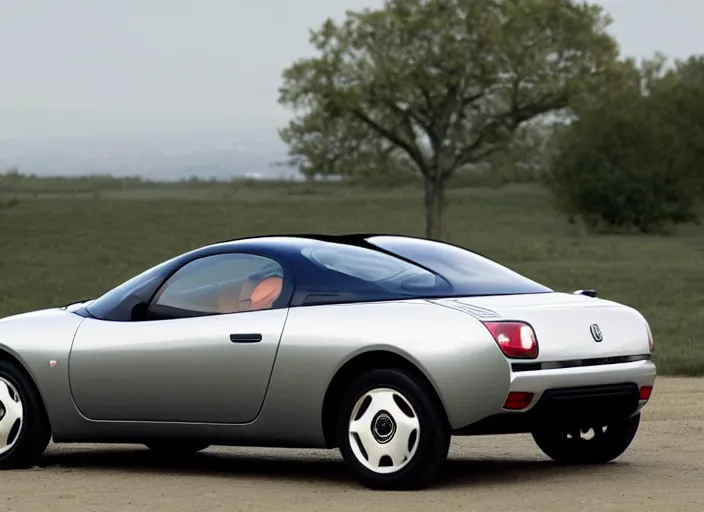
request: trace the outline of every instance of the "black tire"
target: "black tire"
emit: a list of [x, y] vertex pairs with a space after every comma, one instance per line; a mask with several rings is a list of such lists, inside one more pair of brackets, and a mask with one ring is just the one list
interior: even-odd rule
[[533, 437], [540, 449], [550, 458], [560, 463], [567, 464], [602, 464], [612, 461], [624, 453], [635, 437], [640, 424], [640, 413], [625, 420], [606, 425], [606, 430], [601, 433], [595, 427], [594, 436], [590, 439], [585, 439], [575, 433], [568, 439], [568, 434], [557, 431], [542, 431], [533, 433]]
[[190, 441], [153, 441], [145, 444], [152, 452], [161, 456], [170, 457], [189, 455], [194, 454], [203, 450], [207, 449], [210, 445], [204, 442]]
[[24, 371], [8, 361], [0, 360], [0, 378], [9, 384], [19, 396], [23, 411], [21, 423], [15, 422], [8, 440], [14, 445], [4, 453], [0, 454], [0, 470], [25, 469], [34, 465], [45, 450], [51, 439], [51, 427], [40, 397], [33, 384]]
[[[431, 392], [417, 379], [405, 372], [395, 369], [374, 369], [362, 375], [350, 385], [342, 400], [337, 421], [337, 441], [342, 455], [357, 479], [369, 488], [384, 490], [402, 490], [421, 489], [429, 486], [439, 480], [442, 474], [450, 445], [451, 433], [444, 412], [432, 397]], [[359, 461], [351, 445], [350, 435], [348, 429], [352, 413], [358, 400], [368, 392], [377, 388], [387, 388], [402, 396], [416, 412], [420, 435], [416, 430], [415, 438], [410, 437], [408, 442], [416, 447], [406, 465], [391, 473], [382, 474], [367, 467]]]

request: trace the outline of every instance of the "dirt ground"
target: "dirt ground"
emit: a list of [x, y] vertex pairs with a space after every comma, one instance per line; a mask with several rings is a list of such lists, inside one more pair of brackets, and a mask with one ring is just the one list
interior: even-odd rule
[[268, 511], [425, 511], [434, 509], [490, 512], [613, 511], [704, 511], [704, 379], [658, 379], [651, 403], [645, 408], [640, 432], [626, 454], [613, 463], [598, 467], [566, 468], [548, 461], [527, 436], [506, 436], [454, 439], [444, 483], [428, 491], [408, 493], [371, 492], [353, 481], [336, 451], [316, 451], [214, 448], [176, 464], [159, 462], [140, 446], [51, 446], [35, 470], [0, 473], [0, 512], [96, 512], [146, 511], [151, 512]]

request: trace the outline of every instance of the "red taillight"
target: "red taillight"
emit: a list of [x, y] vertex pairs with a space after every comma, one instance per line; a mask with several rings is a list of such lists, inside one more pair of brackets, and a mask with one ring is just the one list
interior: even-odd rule
[[510, 392], [507, 398], [503, 407], [506, 409], [515, 410], [520, 410], [524, 409], [530, 405], [534, 395], [533, 393], [521, 392]]
[[484, 324], [489, 330], [505, 356], [512, 358], [536, 358], [538, 355], [538, 345], [535, 333], [532, 327], [526, 323], [522, 322], [508, 321], [501, 321], [497, 322], [484, 322]]
[[653, 387], [651, 386], [643, 386], [641, 387], [640, 388], [640, 400], [643, 401], [648, 401], [650, 398], [652, 393]]

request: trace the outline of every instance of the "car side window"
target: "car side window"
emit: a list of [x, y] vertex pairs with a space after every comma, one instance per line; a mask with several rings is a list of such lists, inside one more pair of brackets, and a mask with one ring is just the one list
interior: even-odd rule
[[271, 309], [277, 306], [276, 301], [282, 294], [284, 274], [282, 267], [275, 261], [267, 257], [242, 253], [227, 253], [200, 258], [186, 264], [176, 272], [162, 285], [153, 298], [148, 310], [148, 317], [154, 319], [188, 317], [205, 315], [222, 314]]

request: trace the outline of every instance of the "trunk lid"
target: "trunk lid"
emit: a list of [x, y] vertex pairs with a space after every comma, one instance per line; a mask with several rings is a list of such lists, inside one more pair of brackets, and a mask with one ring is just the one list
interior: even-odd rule
[[437, 304], [463, 311], [483, 321], [512, 320], [528, 322], [533, 328], [538, 341], [539, 357], [533, 361], [553, 361], [647, 354], [649, 350], [648, 326], [641, 314], [634, 309], [611, 301], [579, 295], [552, 292], [548, 293], [502, 296], [456, 298], [436, 300]]

